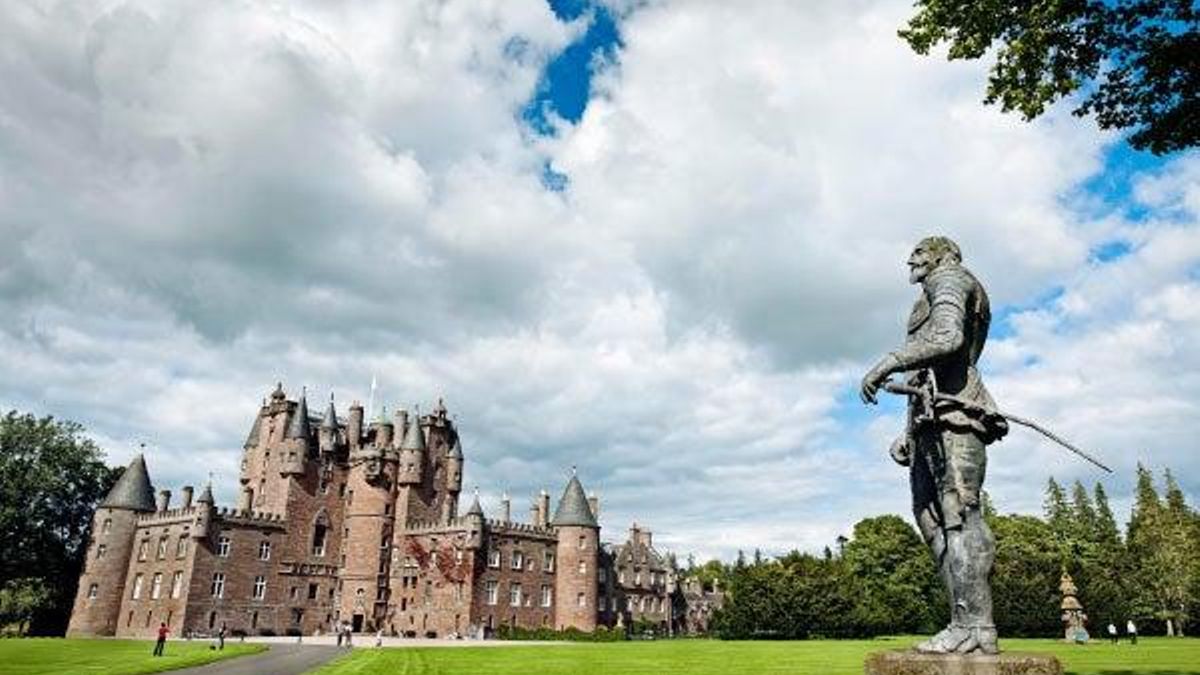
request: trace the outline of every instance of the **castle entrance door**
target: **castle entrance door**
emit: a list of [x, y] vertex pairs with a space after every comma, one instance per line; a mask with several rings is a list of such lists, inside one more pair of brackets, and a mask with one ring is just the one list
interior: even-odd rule
[[353, 632], [357, 633], [361, 631], [363, 627], [363, 623], [364, 615], [355, 613], [352, 618], [352, 628]]

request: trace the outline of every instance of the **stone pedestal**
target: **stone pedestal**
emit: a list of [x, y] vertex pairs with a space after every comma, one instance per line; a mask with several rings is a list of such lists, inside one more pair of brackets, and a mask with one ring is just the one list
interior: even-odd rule
[[924, 654], [912, 651], [889, 651], [869, 655], [865, 663], [865, 675], [1063, 675], [1063, 668], [1056, 658], [1048, 655], [1012, 652], [995, 655], [952, 655]]

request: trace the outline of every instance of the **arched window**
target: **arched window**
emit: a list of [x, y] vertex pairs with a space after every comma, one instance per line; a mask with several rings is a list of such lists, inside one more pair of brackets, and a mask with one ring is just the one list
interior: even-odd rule
[[328, 532], [328, 518], [324, 510], [321, 510], [314, 519], [312, 534], [312, 543], [311, 552], [314, 557], [322, 557], [325, 555]]

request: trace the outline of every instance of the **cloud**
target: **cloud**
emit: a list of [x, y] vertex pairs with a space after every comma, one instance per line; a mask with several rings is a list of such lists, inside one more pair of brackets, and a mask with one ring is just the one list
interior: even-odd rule
[[[174, 486], [216, 473], [218, 500], [232, 502], [240, 448], [261, 396], [280, 378], [290, 391], [365, 400], [372, 375], [387, 405], [427, 405], [443, 394], [464, 431], [468, 483], [479, 483], [489, 512], [503, 489], [513, 494], [516, 514], [541, 487], [557, 497], [572, 465], [601, 497], [605, 537], [617, 537], [635, 519], [679, 552], [731, 556], [737, 550], [821, 549], [865, 514], [908, 511], [906, 478], [883, 454], [901, 419], [897, 401], [866, 411], [853, 399], [857, 378], [872, 358], [897, 345], [912, 294], [902, 263], [915, 240], [935, 230], [954, 236], [989, 289], [1003, 324], [984, 358], [989, 385], [1003, 406], [1048, 422], [1120, 469], [1112, 485], [1123, 500], [1134, 461], [1173, 466], [1190, 495], [1200, 494], [1200, 468], [1180, 450], [1194, 434], [1196, 299], [1198, 158], [1193, 154], [1138, 174], [1122, 203], [1101, 206], [1084, 185], [1105, 167], [1111, 139], [1060, 111], [1029, 125], [980, 105], [985, 66], [914, 57], [894, 35], [911, 6], [888, 1], [837, 4], [664, 2], [616, 7], [623, 47], [597, 64], [589, 104], [577, 123], [554, 117], [555, 134], [543, 137], [522, 118], [548, 63], [583, 34], [585, 21], [561, 22], [541, 1], [285, 4], [212, 3], [5, 6], [0, 15], [0, 210], [0, 404], [81, 420], [120, 463], [146, 441], [154, 481]], [[1093, 479], [1096, 474], [1028, 433], [1017, 431], [992, 453], [989, 487], [1002, 509], [1036, 510], [1045, 476]], [[1101, 263], [1089, 253], [1113, 239], [1129, 242], [1129, 253]], [[570, 177], [561, 193], [542, 186], [546, 165]], [[1133, 223], [1123, 215], [1132, 204], [1149, 214]]]

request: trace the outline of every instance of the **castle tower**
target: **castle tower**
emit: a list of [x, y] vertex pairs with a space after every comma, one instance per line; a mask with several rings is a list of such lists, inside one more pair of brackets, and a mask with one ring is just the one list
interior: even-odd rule
[[573, 475], [562, 495], [551, 523], [557, 534], [557, 570], [555, 576], [556, 611], [555, 624], [559, 630], [571, 627], [590, 632], [596, 629], [599, 526], [589, 506], [587, 497], [577, 476]]
[[135, 541], [136, 525], [139, 514], [154, 512], [157, 507], [143, 456], [138, 454], [97, 509], [92, 522], [91, 536], [67, 633], [69, 637], [96, 635], [110, 636], [116, 633], [130, 559]]
[[[393, 490], [397, 476], [395, 455], [391, 449], [392, 425], [382, 414], [371, 426], [375, 438], [370, 442], [359, 441], [350, 451], [344, 521], [346, 535], [344, 544], [345, 562], [341, 572], [340, 619], [350, 621], [354, 630], [376, 630], [386, 613], [389, 590], [394, 495]], [[355, 408], [351, 408], [351, 420], [355, 415]]]
[[337, 439], [338, 421], [332, 393], [327, 408], [319, 429], [318, 436], [319, 450], [322, 455], [332, 454], [336, 448], [338, 437]]
[[303, 392], [288, 425], [284, 438], [283, 457], [280, 466], [280, 474], [286, 476], [290, 475], [303, 476], [305, 472], [305, 467], [308, 456], [311, 433], [306, 398], [306, 392]]
[[460, 440], [455, 436], [453, 444], [447, 453], [446, 462], [446, 485], [447, 495], [443, 505], [443, 522], [451, 522], [457, 515], [458, 500], [461, 492], [463, 461], [463, 454]]
[[484, 514], [479, 499], [477, 489], [474, 498], [474, 499], [468, 510], [463, 516], [468, 528], [468, 536], [467, 547], [474, 549], [479, 549], [483, 544], [483, 532], [485, 521]]

